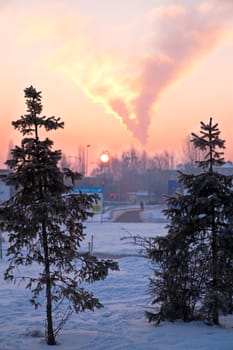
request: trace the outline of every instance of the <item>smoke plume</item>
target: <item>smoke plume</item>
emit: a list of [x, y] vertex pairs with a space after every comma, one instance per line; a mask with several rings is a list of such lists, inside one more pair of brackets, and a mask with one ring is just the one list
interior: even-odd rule
[[163, 6], [152, 9], [144, 18], [147, 31], [143, 33], [143, 39], [139, 44], [135, 40], [133, 49], [129, 56], [120, 52], [107, 52], [90, 49], [85, 44], [79, 49], [70, 48], [66, 53], [66, 58], [63, 57], [60, 67], [75, 80], [92, 100], [104, 105], [107, 112], [114, 115], [143, 145], [147, 140], [150, 121], [155, 116], [155, 110], [162, 92], [174, 82], [185, 74], [219, 43], [225, 36], [229, 29], [228, 20], [233, 12], [233, 0], [186, 1], [177, 5]]

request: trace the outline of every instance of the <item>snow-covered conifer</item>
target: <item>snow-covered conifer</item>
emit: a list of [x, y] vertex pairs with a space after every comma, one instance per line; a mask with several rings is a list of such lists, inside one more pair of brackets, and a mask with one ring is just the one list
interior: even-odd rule
[[183, 185], [183, 192], [174, 194], [167, 198], [167, 208], [165, 212], [169, 220], [167, 237], [156, 237], [147, 250], [150, 258], [156, 263], [155, 273], [150, 282], [151, 292], [154, 297], [153, 303], [160, 307], [154, 314], [150, 312], [146, 314], [150, 321], [158, 322], [162, 319], [174, 320], [179, 319], [187, 320], [202, 319], [211, 324], [219, 324], [219, 313], [232, 313], [233, 277], [233, 193], [232, 188], [233, 176], [224, 174], [221, 170], [224, 164], [223, 151], [225, 141], [221, 139], [218, 124], [214, 124], [211, 117], [208, 123], [201, 122], [200, 136], [192, 132], [192, 141], [194, 146], [204, 152], [204, 159], [197, 161], [200, 171], [196, 174], [186, 174], [180, 171], [178, 173], [178, 181]]
[[[84, 222], [91, 214], [91, 209], [96, 200], [96, 196], [83, 194], [72, 195], [70, 191], [75, 181], [79, 180], [81, 176], [68, 169], [60, 170], [61, 150], [53, 150], [53, 142], [47, 137], [43, 139], [42, 135], [64, 127], [64, 123], [59, 118], [42, 116], [41, 93], [31, 86], [24, 90], [27, 108], [27, 113], [11, 124], [22, 134], [21, 145], [14, 147], [11, 151], [11, 157], [6, 163], [11, 170], [5, 181], [16, 189], [15, 195], [6, 203], [5, 208], [1, 209], [1, 219], [5, 230], [9, 231], [9, 246], [7, 254], [9, 258], [9, 265], [4, 277], [13, 282], [24, 280], [32, 295], [30, 302], [37, 308], [43, 300], [44, 295], [46, 310], [46, 326], [47, 342], [50, 346], [56, 343], [56, 335], [73, 312], [78, 313], [87, 309], [91, 310], [102, 307], [101, 302], [82, 286], [82, 282], [93, 282], [107, 277], [109, 269], [118, 270], [118, 264], [111, 260], [100, 260], [79, 248], [85, 237], [84, 228]], [[41, 267], [38, 275], [34, 275], [29, 268], [33, 264], [37, 264]]]

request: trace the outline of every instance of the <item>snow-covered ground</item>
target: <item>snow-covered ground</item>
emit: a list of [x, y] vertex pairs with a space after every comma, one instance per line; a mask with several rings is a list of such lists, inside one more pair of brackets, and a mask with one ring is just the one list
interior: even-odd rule
[[[101, 310], [73, 315], [57, 338], [58, 344], [57, 348], [61, 350], [176, 350], [233, 350], [233, 331], [231, 319], [227, 318], [223, 320], [223, 327], [211, 327], [199, 322], [191, 323], [176, 322], [172, 323], [164, 323], [157, 327], [148, 323], [144, 316], [144, 312], [150, 301], [150, 296], [148, 292], [148, 277], [151, 273], [151, 266], [148, 260], [137, 255], [137, 247], [121, 239], [129, 233], [148, 236], [166, 234], [161, 208], [145, 210], [142, 214], [146, 223], [113, 223], [109, 221], [111, 215], [105, 212], [103, 224], [98, 216], [88, 223], [86, 229], [87, 237], [82, 247], [87, 250], [93, 235], [93, 251], [97, 254], [101, 253], [118, 257], [120, 272], [111, 272], [107, 279], [88, 286], [105, 306]], [[3, 249], [3, 258], [0, 262], [0, 298], [1, 302], [0, 315], [0, 350], [41, 350], [50, 348], [45, 342], [43, 337], [45, 316], [43, 306], [36, 311], [29, 303], [30, 291], [25, 290], [23, 285], [17, 286], [4, 281], [3, 274], [7, 264]], [[6, 249], [7, 241], [2, 246]]]

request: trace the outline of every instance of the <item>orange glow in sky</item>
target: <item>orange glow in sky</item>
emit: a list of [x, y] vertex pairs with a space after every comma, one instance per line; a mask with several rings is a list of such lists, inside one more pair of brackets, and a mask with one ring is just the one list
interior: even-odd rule
[[10, 147], [19, 143], [21, 136], [12, 129], [11, 122], [26, 112], [23, 89], [31, 85], [42, 92], [43, 115], [60, 117], [65, 123], [65, 128], [48, 135], [54, 141], [56, 149], [60, 149], [69, 157], [76, 157], [80, 145], [91, 145], [88, 155], [89, 169], [96, 166], [102, 149], [106, 149], [112, 155], [119, 155], [133, 145], [137, 150], [145, 150], [152, 155], [166, 150], [174, 152], [176, 160], [182, 160], [182, 147], [188, 135], [199, 130], [201, 121], [207, 122], [211, 116], [219, 125], [221, 135], [226, 141], [225, 160], [233, 160], [233, 1], [225, 0], [127, 0], [123, 1], [107, 0], [60, 0], [56, 1], [36, 0], [30, 2], [26, 0], [10, 0], [0, 3], [1, 71], [0, 97], [1, 125], [0, 131], [1, 141], [0, 166], [3, 167]]

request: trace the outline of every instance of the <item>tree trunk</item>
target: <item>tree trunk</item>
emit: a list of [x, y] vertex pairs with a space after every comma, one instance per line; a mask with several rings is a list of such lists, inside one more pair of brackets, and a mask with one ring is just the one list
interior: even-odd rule
[[52, 303], [51, 286], [50, 265], [49, 261], [48, 244], [45, 224], [43, 224], [43, 244], [45, 260], [45, 265], [46, 285], [46, 307], [47, 327], [47, 341], [48, 345], [54, 345], [56, 344], [53, 327], [52, 308]]
[[217, 244], [217, 232], [215, 222], [215, 217], [213, 212], [212, 219], [212, 270], [213, 288], [212, 292], [214, 295], [213, 308], [212, 315], [212, 319], [214, 324], [217, 325], [219, 324], [218, 297], [217, 298], [218, 286], [218, 263]]

